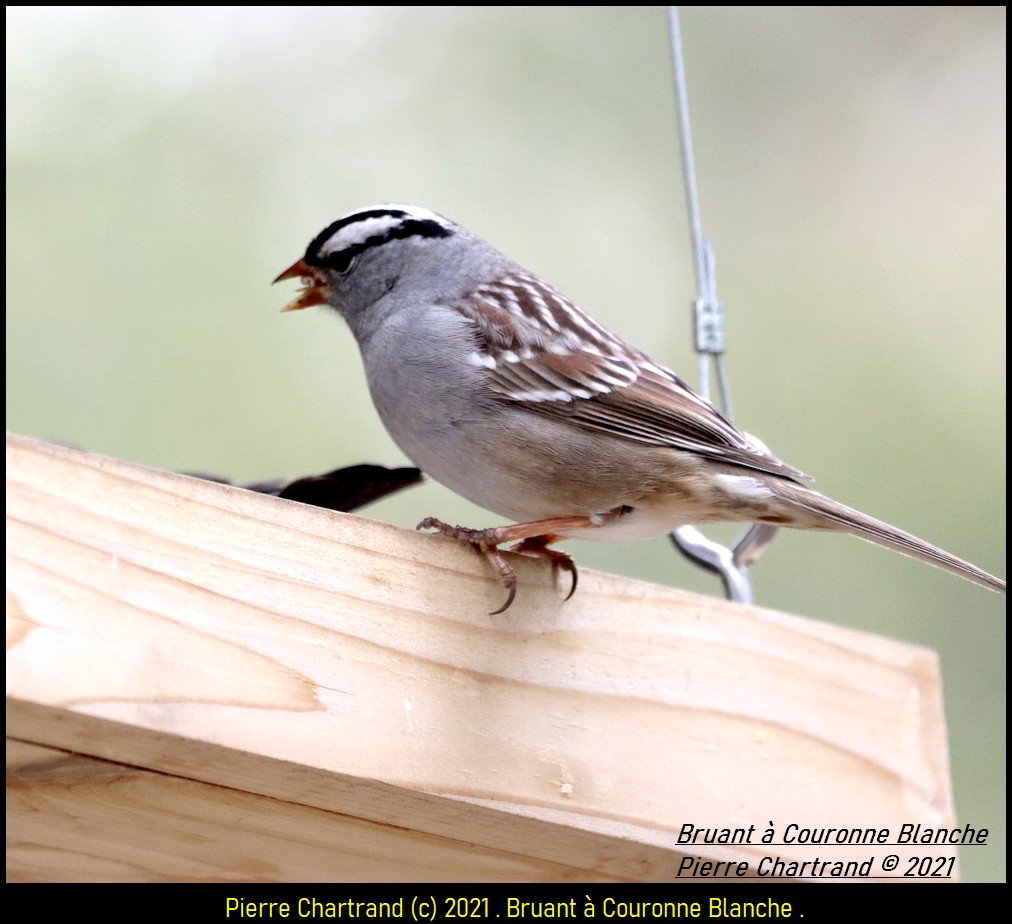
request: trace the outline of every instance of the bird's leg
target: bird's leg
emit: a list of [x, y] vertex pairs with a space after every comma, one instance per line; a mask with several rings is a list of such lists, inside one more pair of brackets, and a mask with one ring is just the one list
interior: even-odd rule
[[510, 607], [515, 598], [517, 579], [514, 570], [497, 549], [502, 543], [517, 542], [509, 551], [545, 556], [552, 562], [553, 568], [562, 567], [572, 575], [572, 585], [567, 600], [574, 594], [577, 584], [577, 568], [569, 555], [546, 547], [551, 543], [566, 538], [565, 533], [601, 527], [622, 514], [623, 507], [589, 516], [558, 517], [479, 530], [450, 525], [435, 518], [427, 517], [418, 524], [417, 529], [433, 529], [441, 535], [467, 542], [490, 561], [499, 572], [501, 581], [509, 592], [504, 606], [489, 615], [498, 615]]

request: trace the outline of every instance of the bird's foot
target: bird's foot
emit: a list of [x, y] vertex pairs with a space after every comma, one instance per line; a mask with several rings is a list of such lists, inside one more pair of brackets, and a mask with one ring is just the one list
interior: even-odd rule
[[547, 548], [550, 543], [565, 537], [552, 534], [525, 535], [532, 524], [521, 524], [477, 530], [459, 526], [453, 526], [435, 518], [427, 517], [418, 524], [417, 529], [434, 529], [438, 534], [466, 542], [482, 555], [495, 567], [508, 594], [505, 604], [489, 615], [499, 615], [513, 604], [516, 594], [517, 579], [515, 571], [499, 551], [499, 545], [507, 542], [518, 541], [509, 551], [546, 557], [552, 562], [553, 572], [561, 567], [572, 575], [572, 584], [566, 601], [572, 596], [576, 589], [578, 576], [575, 564], [568, 554]]
[[571, 587], [564, 600], [568, 601], [575, 593], [578, 582], [578, 571], [572, 557], [567, 553], [546, 547], [552, 542], [565, 538], [560, 536], [546, 535], [527, 538], [510, 547], [509, 551], [523, 554], [538, 555], [546, 558], [551, 562], [554, 574], [560, 569], [567, 571], [571, 576]]
[[466, 542], [487, 559], [497, 570], [503, 585], [507, 588], [508, 594], [505, 604], [489, 615], [498, 615], [508, 609], [515, 599], [517, 580], [515, 571], [498, 550], [498, 545], [505, 540], [498, 535], [502, 528], [493, 528], [477, 530], [459, 526], [454, 526], [432, 517], [425, 517], [415, 529], [432, 529], [441, 535]]

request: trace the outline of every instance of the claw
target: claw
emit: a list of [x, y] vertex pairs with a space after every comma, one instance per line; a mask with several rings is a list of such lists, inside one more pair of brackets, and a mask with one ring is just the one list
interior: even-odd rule
[[501, 556], [497, 551], [491, 552], [485, 551], [486, 557], [499, 567], [501, 581], [508, 591], [507, 599], [500, 608], [490, 612], [488, 615], [493, 616], [503, 614], [513, 603], [516, 595], [517, 581], [515, 571]]
[[494, 544], [485, 541], [477, 540], [471, 542], [472, 546], [483, 555], [498, 569], [501, 581], [508, 591], [507, 599], [503, 606], [488, 615], [499, 615], [509, 608], [514, 601], [516, 594], [517, 579], [515, 571], [503, 557]]
[[563, 565], [566, 569], [570, 571], [572, 578], [572, 582], [570, 590], [566, 597], [564, 598], [564, 602], [569, 600], [575, 594], [578, 583], [578, 571], [572, 559], [566, 556], [569, 560], [567, 564]]
[[571, 575], [572, 580], [569, 592], [564, 599], [564, 602], [572, 598], [577, 588], [578, 580], [578, 570], [571, 556], [558, 550], [548, 548], [549, 543], [560, 538], [548, 535], [525, 539], [510, 548], [511, 552], [541, 555], [549, 559], [552, 565], [554, 574], [560, 567]]

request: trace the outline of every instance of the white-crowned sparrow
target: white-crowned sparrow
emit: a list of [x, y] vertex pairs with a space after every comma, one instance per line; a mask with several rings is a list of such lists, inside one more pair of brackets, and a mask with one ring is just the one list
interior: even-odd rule
[[926, 562], [1002, 593], [1006, 582], [922, 540], [825, 497], [801, 483], [811, 479], [759, 446], [674, 374], [594, 321], [557, 290], [460, 226], [435, 213], [414, 206], [380, 205], [353, 212], [328, 225], [310, 244], [305, 254], [274, 281], [301, 277], [305, 286], [285, 310], [327, 304], [344, 316], [359, 344], [374, 404], [394, 441], [421, 470], [475, 503], [514, 521], [515, 525], [474, 531], [427, 519], [421, 525], [472, 543], [496, 565], [513, 601], [516, 575], [496, 548], [504, 542], [520, 542], [513, 550], [547, 555], [576, 574], [568, 555], [545, 547], [563, 537], [618, 541], [663, 535], [683, 524], [737, 521], [846, 532]]

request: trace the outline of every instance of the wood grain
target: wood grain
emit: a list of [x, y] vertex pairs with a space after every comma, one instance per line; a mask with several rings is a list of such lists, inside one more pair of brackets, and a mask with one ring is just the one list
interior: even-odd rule
[[[954, 818], [937, 660], [929, 650], [808, 620], [583, 570], [577, 595], [565, 604], [547, 563], [517, 559], [521, 593], [507, 614], [486, 616], [501, 603], [502, 588], [483, 560], [449, 540], [10, 435], [7, 439], [7, 646], [8, 878], [21, 879], [475, 880], [674, 879], [683, 854], [757, 862], [766, 854], [804, 860], [821, 853], [815, 846], [757, 844], [765, 825], [898, 828], [905, 822], [951, 827]], [[723, 828], [756, 825], [753, 845], [680, 847], [682, 824]], [[864, 859], [883, 848], [835, 846], [820, 851], [835, 860]]]

